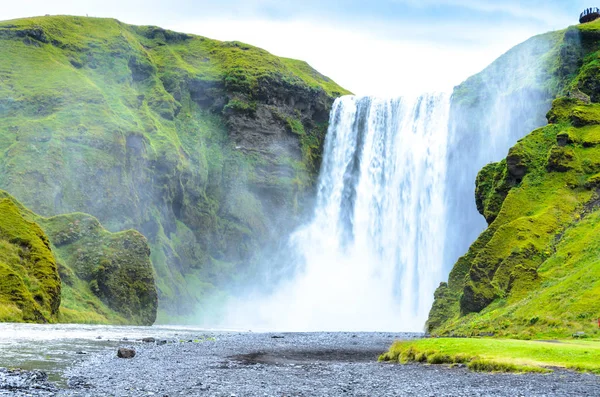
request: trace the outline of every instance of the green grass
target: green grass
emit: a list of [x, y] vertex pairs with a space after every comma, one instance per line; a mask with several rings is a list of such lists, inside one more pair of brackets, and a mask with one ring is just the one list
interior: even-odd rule
[[157, 306], [157, 294], [147, 241], [139, 232], [132, 230], [116, 233], [111, 233], [104, 229], [97, 219], [86, 214], [74, 213], [47, 218], [38, 217], [37, 220], [46, 231], [50, 239], [56, 257], [63, 265], [61, 272], [63, 284], [66, 288], [63, 294], [64, 301], [62, 307], [63, 318], [77, 319], [77, 322], [103, 322], [151, 325], [155, 322]]
[[393, 344], [388, 352], [380, 356], [380, 361], [393, 361], [402, 363], [413, 362], [420, 362], [432, 364], [467, 364], [469, 368], [475, 371], [498, 372], [547, 372], [553, 367], [600, 374], [600, 341], [549, 340], [545, 341], [529, 341], [505, 339], [477, 338], [431, 338], [414, 341], [398, 341]]

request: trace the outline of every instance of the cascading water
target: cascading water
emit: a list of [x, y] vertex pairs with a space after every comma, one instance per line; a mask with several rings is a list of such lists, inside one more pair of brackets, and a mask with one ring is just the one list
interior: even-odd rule
[[444, 199], [449, 96], [440, 94], [414, 98], [382, 99], [370, 97], [342, 97], [335, 102], [331, 113], [313, 220], [291, 236], [289, 256], [297, 267], [294, 277], [280, 285], [272, 296], [258, 300], [250, 299], [251, 304], [236, 304], [236, 310], [228, 319], [228, 325], [250, 325], [260, 328], [301, 331], [318, 330], [384, 330], [421, 331], [427, 317], [435, 288], [444, 277], [442, 266], [444, 242]]

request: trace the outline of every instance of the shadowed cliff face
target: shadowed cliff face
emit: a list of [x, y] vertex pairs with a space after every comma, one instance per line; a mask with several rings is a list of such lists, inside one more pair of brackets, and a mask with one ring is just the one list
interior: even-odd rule
[[71, 17], [46, 17], [0, 22], [0, 137], [0, 185], [35, 211], [47, 216], [77, 211], [91, 213], [112, 231], [134, 228], [144, 234], [150, 242], [161, 307], [173, 317], [187, 314], [209, 295], [218, 294], [223, 285], [256, 270], [257, 253], [294, 226], [319, 167], [328, 114], [334, 98], [347, 92], [303, 62], [275, 57], [265, 51], [239, 42], [221, 42], [151, 27], [128, 26], [115, 20]]
[[449, 281], [438, 288], [428, 322], [428, 330], [433, 333], [447, 335], [472, 335], [493, 333], [497, 335], [530, 338], [545, 336], [564, 337], [580, 330], [590, 334], [598, 333], [596, 321], [600, 311], [597, 295], [600, 284], [596, 224], [599, 216], [597, 178], [600, 161], [597, 148], [597, 127], [600, 121], [597, 102], [600, 97], [597, 84], [600, 79], [596, 62], [600, 48], [600, 24], [593, 22], [560, 32], [560, 39], [548, 59], [549, 81], [557, 97], [547, 115], [548, 125], [537, 129], [518, 141], [509, 151], [505, 160], [485, 166], [476, 178], [476, 200], [478, 209], [488, 222], [488, 227], [473, 243], [466, 254], [459, 259], [450, 273]]

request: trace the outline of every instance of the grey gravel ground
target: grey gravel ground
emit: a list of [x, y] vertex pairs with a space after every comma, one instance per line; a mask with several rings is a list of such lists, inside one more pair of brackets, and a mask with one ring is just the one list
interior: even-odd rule
[[133, 347], [137, 353], [134, 359], [117, 359], [115, 348], [88, 355], [65, 372], [69, 387], [57, 390], [43, 383], [36, 389], [2, 389], [0, 372], [0, 395], [31, 396], [225, 396], [416, 396], [600, 396], [600, 376], [559, 371], [549, 374], [491, 374], [473, 373], [464, 368], [450, 368], [445, 366], [401, 365], [376, 362], [377, 356], [391, 344], [395, 338], [406, 338], [412, 335], [372, 333], [312, 333], [308, 334], [209, 333], [189, 335], [166, 344], [123, 342], [122, 347]]

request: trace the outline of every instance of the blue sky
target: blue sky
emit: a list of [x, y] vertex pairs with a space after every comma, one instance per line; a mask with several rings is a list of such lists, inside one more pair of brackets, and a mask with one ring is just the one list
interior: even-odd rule
[[301, 1], [269, 0], [222, 0], [218, 1], [186, 0], [159, 1], [155, 0], [22, 0], [3, 5], [0, 19], [8, 19], [47, 14], [65, 14], [113, 17], [132, 24], [149, 24], [223, 40], [240, 40], [264, 48], [277, 55], [302, 59], [355, 93], [392, 96], [430, 91], [446, 91], [481, 69], [513, 46], [536, 34], [563, 28], [576, 23], [581, 10], [598, 4], [577, 0], [520, 0], [491, 1], [475, 0], [392, 0], [348, 1], [308, 0]]

